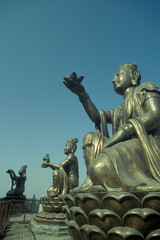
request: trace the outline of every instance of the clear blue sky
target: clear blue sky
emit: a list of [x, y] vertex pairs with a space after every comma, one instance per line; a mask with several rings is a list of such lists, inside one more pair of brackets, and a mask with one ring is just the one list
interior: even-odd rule
[[152, 81], [160, 86], [160, 76], [159, 72], [160, 66], [160, 0], [153, 0], [52, 0], [0, 0], [0, 80], [1, 84], [0, 93], [0, 155], [1, 159], [0, 176], [0, 196], [4, 197], [11, 185], [11, 181], [6, 171], [9, 167], [17, 173], [22, 165], [28, 165], [27, 172], [26, 192], [27, 197], [32, 197], [34, 193], [38, 198], [45, 194], [52, 182], [52, 169], [41, 169], [42, 159], [46, 152], [50, 154], [52, 162], [59, 163], [63, 161], [66, 156], [63, 151], [64, 145], [69, 138], [76, 136], [79, 140], [76, 154], [79, 160], [80, 174], [80, 184], [84, 180], [86, 173], [82, 150], [82, 144], [83, 136], [88, 132], [94, 130], [94, 125], [88, 118], [77, 97], [68, 90], [62, 83], [63, 77], [74, 71], [79, 75], [84, 75], [83, 84], [97, 108], [106, 109], [113, 109], [123, 100], [113, 90], [112, 79], [119, 65], [128, 62], [136, 62], [142, 75], [142, 81]]

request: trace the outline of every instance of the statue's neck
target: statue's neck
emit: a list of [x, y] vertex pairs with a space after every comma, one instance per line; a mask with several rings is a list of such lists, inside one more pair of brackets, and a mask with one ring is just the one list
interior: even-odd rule
[[132, 86], [128, 88], [124, 91], [123, 96], [124, 100], [129, 94], [131, 94], [135, 88], [135, 86]]

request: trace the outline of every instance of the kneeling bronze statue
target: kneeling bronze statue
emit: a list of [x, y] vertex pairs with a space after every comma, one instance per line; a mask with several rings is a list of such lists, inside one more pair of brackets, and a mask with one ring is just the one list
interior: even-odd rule
[[[67, 206], [68, 220], [67, 224], [69, 232], [73, 239], [77, 239], [81, 240], [86, 239], [117, 240], [124, 239], [143, 240], [160, 239], [160, 145], [160, 89], [153, 82], [147, 82], [140, 84], [141, 77], [136, 64], [132, 63], [127, 63], [119, 67], [112, 82], [116, 92], [123, 96], [123, 101], [117, 108], [110, 111], [98, 110], [94, 105], [81, 82], [82, 78], [77, 77], [75, 73], [64, 78], [64, 83], [67, 88], [77, 95], [89, 117], [95, 124], [96, 133], [89, 133], [84, 137], [83, 144], [83, 152], [87, 169], [87, 177], [81, 186], [72, 190], [72, 196], [68, 195], [64, 198]], [[113, 135], [109, 136], [107, 127], [108, 123], [112, 125]]]
[[[67, 88], [77, 95], [89, 117], [95, 124], [96, 131], [101, 133], [107, 140], [103, 148], [92, 162], [88, 168], [88, 176], [94, 185], [101, 185], [107, 192], [116, 191], [155, 191], [160, 190], [160, 110], [160, 90], [153, 82], [147, 82], [140, 84], [141, 77], [140, 73], [137, 69], [137, 65], [133, 63], [128, 63], [120, 66], [112, 81], [115, 91], [119, 94], [123, 96], [123, 101], [116, 109], [109, 111], [97, 110], [97, 109], [86, 92], [84, 87], [75, 75], [76, 74], [64, 78], [64, 83]], [[107, 124], [112, 124], [113, 136], [109, 138], [107, 128]]]
[[[6, 195], [7, 198], [14, 199], [24, 199], [26, 198], [23, 194], [25, 190], [26, 173], [26, 169], [27, 167], [25, 164], [24, 167], [23, 165], [19, 171], [19, 176], [16, 176], [15, 172], [11, 169], [9, 169], [5, 172], [9, 173], [9, 174], [11, 178], [12, 182], [11, 190], [8, 191]], [[15, 184], [15, 189], [14, 187]]]
[[67, 157], [62, 163], [58, 164], [52, 163], [50, 162], [50, 158], [48, 154], [45, 155], [47, 156], [43, 158], [44, 161], [41, 168], [45, 168], [49, 167], [54, 170], [53, 175], [53, 185], [49, 188], [47, 192], [48, 196], [50, 196], [63, 195], [67, 193], [72, 189], [78, 186], [79, 182], [78, 162], [77, 158], [74, 154], [75, 150], [76, 152], [77, 147], [76, 143], [78, 142], [78, 138], [70, 138], [72, 139], [68, 140], [64, 148], [64, 152], [67, 156]]

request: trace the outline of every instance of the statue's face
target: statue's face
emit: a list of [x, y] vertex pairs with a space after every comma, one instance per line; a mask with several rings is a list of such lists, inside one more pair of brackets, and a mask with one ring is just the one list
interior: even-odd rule
[[130, 69], [126, 67], [122, 67], [120, 68], [119, 68], [117, 72], [112, 81], [113, 83], [114, 89], [118, 94], [123, 95], [123, 94], [125, 91], [127, 89], [132, 86], [132, 77], [133, 79], [132, 73]]
[[71, 153], [72, 148], [72, 144], [69, 142], [67, 142], [64, 148], [64, 153], [67, 154]]

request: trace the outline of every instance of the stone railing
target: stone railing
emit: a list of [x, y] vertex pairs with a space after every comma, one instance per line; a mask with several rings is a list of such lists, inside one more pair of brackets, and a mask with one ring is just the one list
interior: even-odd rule
[[24, 221], [25, 223], [25, 218], [27, 213], [37, 213], [39, 209], [39, 200], [33, 199], [19, 200], [15, 199], [9, 200], [1, 199], [0, 202], [0, 237], [1, 237], [5, 235], [5, 231], [10, 221], [10, 217], [15, 216], [20, 214], [24, 217], [21, 218], [23, 223]]
[[16, 200], [12, 199], [12, 204], [11, 215], [18, 214], [34, 213], [37, 213], [39, 209], [39, 202], [40, 204], [39, 200], [30, 199], [20, 200]]
[[12, 204], [12, 201], [3, 201], [1, 202], [0, 203], [0, 237], [3, 236], [6, 228], [9, 223], [10, 216]]

